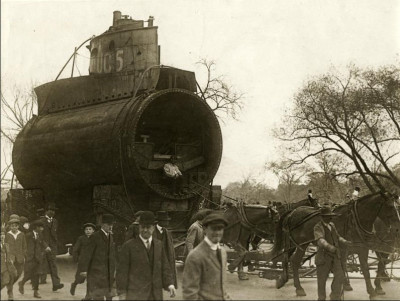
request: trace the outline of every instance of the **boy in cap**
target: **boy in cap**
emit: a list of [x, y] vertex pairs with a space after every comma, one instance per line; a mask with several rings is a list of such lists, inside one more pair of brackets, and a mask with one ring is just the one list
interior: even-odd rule
[[229, 300], [230, 298], [225, 289], [226, 268], [227, 260], [226, 251], [220, 245], [223, 236], [224, 230], [228, 223], [222, 214], [216, 213], [212, 213], [203, 219], [203, 225], [205, 234], [205, 238], [188, 256], [185, 263], [183, 275], [183, 299], [188, 300]]
[[[8, 225], [10, 229], [6, 234], [5, 241], [9, 246], [10, 258], [14, 265], [16, 269], [17, 273], [16, 278], [15, 276], [13, 284], [18, 280], [21, 275], [23, 271], [25, 259], [27, 248], [26, 243], [25, 234], [19, 230], [20, 222], [19, 216], [15, 215], [16, 216], [11, 216], [9, 222], [8, 220]], [[12, 296], [12, 290], [11, 293]]]
[[[79, 258], [85, 248], [86, 248], [89, 243], [89, 239], [94, 232], [96, 228], [96, 226], [92, 223], [86, 223], [83, 225], [84, 235], [80, 236], [76, 242], [73, 248], [72, 254], [75, 262], [79, 262]], [[79, 284], [84, 283], [85, 279], [85, 277], [81, 276], [78, 269], [77, 270], [75, 276], [75, 280], [71, 285], [70, 291], [71, 295], [75, 295], [76, 286]], [[88, 291], [85, 298], [85, 300], [88, 300]]]
[[315, 259], [317, 270], [318, 296], [318, 300], [326, 300], [326, 282], [331, 271], [334, 276], [331, 287], [332, 291], [330, 295], [330, 300], [340, 300], [342, 293], [345, 277], [344, 270], [341, 258], [345, 253], [345, 246], [351, 245], [351, 242], [346, 240], [339, 235], [333, 222], [332, 219], [339, 215], [332, 212], [329, 207], [323, 207], [320, 214], [321, 219], [314, 227], [314, 237], [318, 246], [318, 250]]
[[53, 292], [64, 287], [64, 284], [62, 284], [59, 276], [57, 267], [56, 263], [56, 259], [58, 244], [58, 239], [57, 235], [58, 227], [58, 222], [55, 216], [56, 207], [55, 204], [50, 202], [46, 207], [45, 215], [42, 219], [44, 225], [43, 238], [48, 245], [51, 249], [51, 252], [45, 254], [44, 263], [44, 270], [47, 272], [42, 275], [41, 279], [41, 283], [46, 283], [46, 277], [47, 273], [50, 273], [53, 287]]
[[112, 229], [115, 222], [114, 216], [110, 214], [102, 214], [101, 229], [91, 235], [87, 245], [82, 251], [81, 255], [79, 256], [78, 269], [80, 275], [87, 278], [87, 294], [94, 300], [112, 300], [112, 291], [114, 280], [116, 259], [115, 256], [115, 250], [112, 232]]
[[29, 280], [31, 280], [34, 292], [34, 297], [37, 298], [41, 298], [41, 297], [38, 291], [39, 289], [39, 275], [41, 272], [41, 268], [44, 252], [48, 253], [52, 251], [42, 237], [42, 234], [44, 227], [43, 221], [39, 220], [35, 220], [31, 225], [32, 231], [26, 234], [26, 243], [27, 247], [26, 260], [24, 268], [24, 276], [22, 280], [18, 282], [19, 288], [19, 292], [24, 295], [24, 284]]
[[152, 211], [144, 211], [141, 215], [139, 221], [139, 237], [131, 239], [123, 245], [120, 253], [116, 279], [118, 292], [119, 296], [119, 300], [163, 300], [162, 289], [169, 290], [171, 298], [175, 296], [175, 290], [168, 260], [162, 244], [158, 239], [153, 239], [153, 235], [155, 228], [155, 217]]

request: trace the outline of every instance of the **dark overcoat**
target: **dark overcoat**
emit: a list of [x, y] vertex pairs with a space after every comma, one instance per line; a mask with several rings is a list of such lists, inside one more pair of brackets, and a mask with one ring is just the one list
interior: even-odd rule
[[78, 273], [87, 272], [87, 279], [89, 294], [93, 296], [108, 296], [111, 294], [115, 277], [115, 270], [116, 266], [115, 257], [115, 249], [112, 235], [110, 234], [108, 238], [101, 229], [91, 235], [86, 246], [82, 251], [79, 257], [78, 268]]
[[178, 288], [177, 283], [176, 269], [175, 256], [175, 250], [172, 236], [170, 232], [165, 228], [163, 226], [163, 231], [161, 234], [157, 227], [156, 226], [156, 228], [153, 236], [161, 241], [163, 245], [163, 247], [167, 256], [173, 281], [175, 288]]
[[169, 285], [173, 284], [172, 278], [167, 257], [162, 244], [159, 240], [153, 238], [152, 242], [151, 251], [148, 251], [140, 238], [135, 238], [126, 242], [122, 247], [119, 257], [119, 261], [116, 280], [119, 294], [126, 294], [126, 300], [148, 300], [150, 295], [155, 300], [163, 300], [162, 288], [167, 290]]
[[89, 237], [86, 235], [81, 235], [77, 240], [74, 246], [73, 245], [72, 255], [75, 262], [78, 262], [80, 256], [83, 252], [83, 250], [89, 243]]

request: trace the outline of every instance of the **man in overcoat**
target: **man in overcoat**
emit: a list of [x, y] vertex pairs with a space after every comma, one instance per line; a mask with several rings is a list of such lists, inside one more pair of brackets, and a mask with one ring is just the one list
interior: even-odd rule
[[183, 299], [188, 300], [231, 300], [226, 291], [225, 283], [226, 277], [226, 271], [227, 257], [226, 252], [219, 244], [222, 239], [224, 230], [228, 223], [221, 213], [213, 213], [204, 218], [203, 223], [205, 234], [205, 238], [188, 256], [185, 263], [183, 278]]
[[127, 241], [123, 246], [120, 252], [116, 281], [119, 296], [119, 300], [162, 300], [163, 296], [162, 289], [169, 290], [171, 298], [175, 296], [175, 290], [168, 260], [162, 242], [152, 236], [155, 229], [155, 217], [153, 213], [149, 211], [144, 211], [141, 215], [139, 221], [139, 237]]
[[39, 276], [42, 272], [42, 264], [44, 253], [48, 253], [51, 252], [51, 249], [43, 239], [42, 234], [44, 227], [43, 220], [37, 220], [31, 223], [31, 228], [32, 230], [25, 235], [26, 242], [27, 248], [26, 256], [26, 260], [24, 268], [24, 276], [22, 280], [18, 282], [19, 288], [19, 292], [24, 295], [24, 284], [29, 280], [31, 280], [35, 298], [41, 298], [41, 297], [38, 291], [39, 289]]
[[46, 274], [50, 272], [53, 288], [53, 292], [64, 287], [64, 284], [62, 284], [59, 276], [57, 267], [56, 262], [56, 256], [58, 252], [58, 232], [58, 222], [55, 216], [56, 207], [55, 204], [50, 202], [46, 207], [45, 215], [42, 219], [44, 225], [43, 236], [44, 241], [47, 243], [51, 250], [51, 252], [45, 254], [44, 263], [43, 261], [44, 266], [43, 271], [45, 272], [41, 278], [41, 283], [46, 283]]
[[339, 235], [332, 220], [337, 214], [333, 213], [329, 207], [323, 207], [321, 210], [321, 219], [314, 227], [314, 237], [319, 249], [315, 257], [315, 262], [317, 269], [318, 300], [326, 300], [326, 282], [331, 271], [334, 276], [331, 286], [332, 291], [330, 295], [330, 300], [340, 300], [342, 294], [344, 279], [345, 281], [344, 266], [341, 258], [345, 253], [345, 248], [347, 245], [351, 245], [351, 242], [346, 240]]
[[176, 271], [175, 256], [175, 251], [174, 246], [173, 239], [171, 234], [167, 228], [171, 219], [166, 211], [158, 211], [156, 217], [157, 222], [153, 236], [157, 239], [161, 241], [164, 249], [167, 256], [175, 288], [178, 288], [177, 283]]
[[193, 217], [194, 223], [189, 227], [185, 243], [184, 255], [185, 259], [189, 253], [204, 239], [204, 236], [202, 220], [209, 214], [213, 211], [209, 209], [202, 209], [197, 212]]
[[100, 230], [92, 234], [87, 245], [79, 257], [78, 270], [81, 276], [87, 277], [87, 281], [88, 295], [94, 300], [112, 300], [112, 293], [114, 281], [116, 263], [115, 254], [115, 250], [112, 232], [113, 225], [115, 221], [113, 215], [109, 214], [103, 214]]

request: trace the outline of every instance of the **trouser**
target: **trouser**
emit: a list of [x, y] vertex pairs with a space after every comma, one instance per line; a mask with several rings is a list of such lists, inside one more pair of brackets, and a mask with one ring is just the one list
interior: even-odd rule
[[13, 281], [11, 273], [7, 272], [9, 271], [7, 270], [2, 273], [1, 274], [1, 289], [4, 289], [2, 288], [7, 287], [7, 290], [8, 294], [12, 293], [13, 283]]
[[86, 277], [80, 275], [80, 272], [77, 271], [75, 275], [75, 279], [74, 283], [77, 284], [81, 284], [85, 282]]
[[342, 293], [343, 285], [345, 277], [344, 270], [343, 272], [341, 261], [336, 257], [326, 256], [325, 263], [317, 265], [317, 272], [318, 294], [318, 300], [326, 300], [326, 282], [328, 277], [331, 270], [334, 276], [331, 286], [331, 291], [330, 300], [340, 300]]
[[[58, 275], [58, 272], [56, 264], [56, 255], [52, 252], [49, 252], [45, 253], [44, 259], [45, 265], [47, 262], [48, 272], [49, 273], [50, 273], [52, 281], [53, 286], [59, 285], [60, 283], [60, 279]], [[41, 281], [46, 281], [46, 274], [45, 274], [41, 276]]]
[[14, 284], [17, 281], [22, 274], [22, 271], [23, 273], [25, 263], [23, 261], [22, 263], [14, 262], [14, 265], [17, 271], [17, 275], [14, 279]]
[[40, 263], [37, 262], [33, 260], [34, 261], [29, 261], [25, 263], [24, 274], [24, 276], [21, 282], [24, 284], [29, 280], [31, 280], [33, 290], [38, 290], [39, 288], [39, 275]]

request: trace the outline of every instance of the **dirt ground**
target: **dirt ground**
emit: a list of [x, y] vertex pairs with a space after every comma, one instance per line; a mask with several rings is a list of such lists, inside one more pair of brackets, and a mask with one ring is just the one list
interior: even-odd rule
[[[296, 297], [292, 279], [280, 290], [275, 288], [275, 281], [259, 278], [256, 272], [248, 276], [251, 279], [244, 281], [239, 281], [236, 273], [227, 272], [227, 289], [232, 299], [237, 300], [317, 300], [317, 283], [315, 278], [307, 278], [300, 280], [308, 296], [302, 297]], [[64, 288], [56, 292], [52, 292], [52, 287], [50, 277], [48, 277], [48, 283], [40, 286], [41, 300], [80, 300], [85, 296], [86, 284], [78, 285], [75, 296], [71, 296], [69, 292], [70, 284], [73, 281], [76, 267], [70, 255], [62, 255], [57, 258], [60, 277], [65, 286]], [[365, 288], [365, 283], [363, 279], [352, 279], [351, 282], [354, 290], [350, 292], [345, 292], [344, 300], [370, 300]], [[392, 281], [383, 283], [383, 288], [387, 294], [376, 298], [382, 300], [400, 300], [400, 282]], [[29, 283], [25, 284], [25, 294], [21, 295], [16, 284], [14, 288], [14, 294], [15, 300], [33, 300], [33, 292]], [[183, 263], [177, 263], [178, 281], [178, 286], [182, 283]], [[180, 286], [174, 300], [182, 300], [182, 291]], [[1, 291], [1, 300], [7, 300], [6, 288]], [[164, 293], [164, 300], [172, 300], [168, 293]], [[352, 273], [351, 276], [360, 277], [360, 273]], [[330, 292], [330, 279], [327, 285], [327, 292]], [[395, 270], [399, 277], [400, 270]], [[375, 272], [371, 270], [371, 275], [374, 276]], [[114, 300], [118, 300], [117, 296]]]

